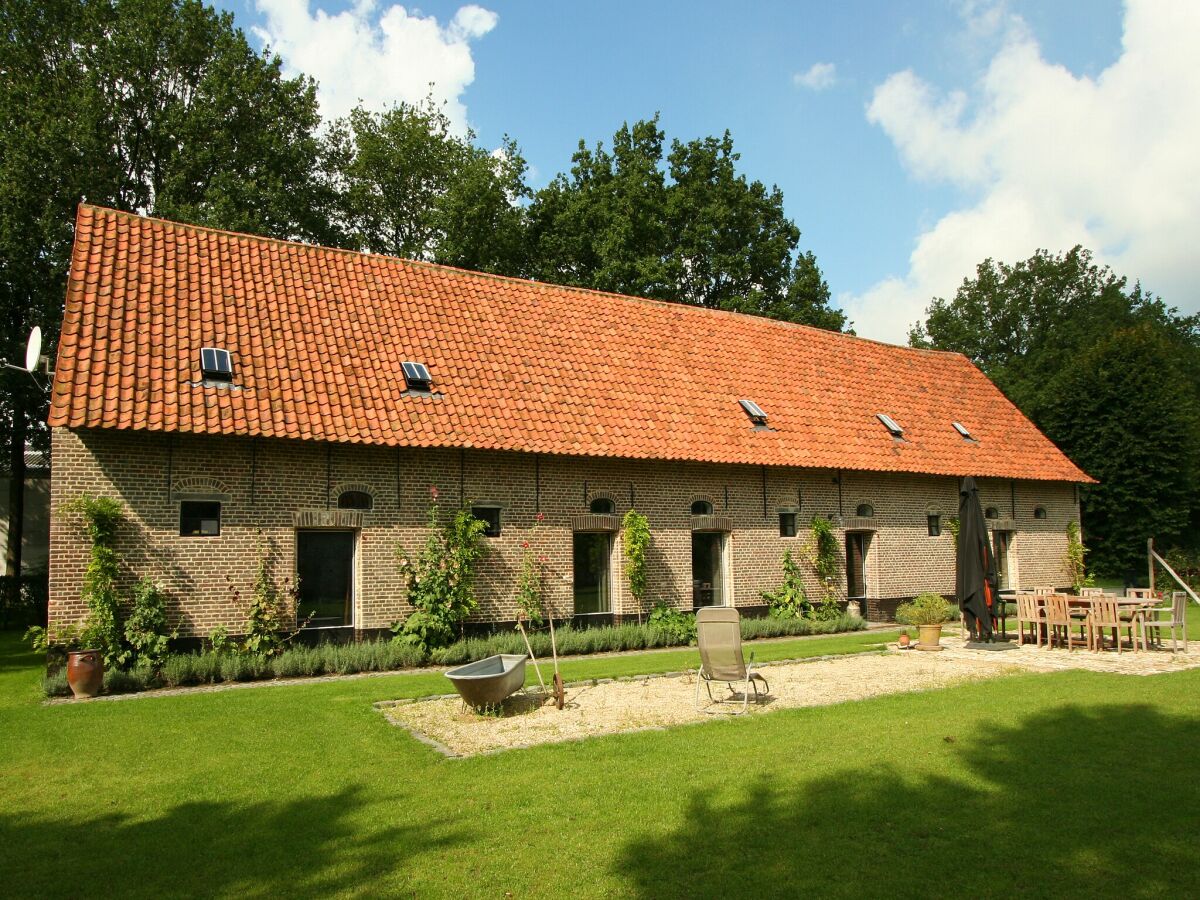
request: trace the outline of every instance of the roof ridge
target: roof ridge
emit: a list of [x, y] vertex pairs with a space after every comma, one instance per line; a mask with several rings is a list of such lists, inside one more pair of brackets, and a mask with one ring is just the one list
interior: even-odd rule
[[143, 214], [83, 201], [78, 206], [139, 221], [159, 223], [173, 228], [186, 229], [251, 241], [272, 243], [295, 247], [307, 251], [332, 252], [456, 274], [457, 275], [582, 294], [606, 297], [666, 308], [687, 310], [699, 314], [734, 317], [741, 321], [760, 321], [768, 327], [783, 327], [803, 330], [834, 338], [866, 343], [892, 350], [924, 355], [967, 356], [957, 351], [913, 347], [795, 322], [730, 310], [716, 309], [680, 302], [647, 297], [573, 285], [560, 284], [515, 276], [484, 272], [451, 265], [301, 241], [236, 231]]

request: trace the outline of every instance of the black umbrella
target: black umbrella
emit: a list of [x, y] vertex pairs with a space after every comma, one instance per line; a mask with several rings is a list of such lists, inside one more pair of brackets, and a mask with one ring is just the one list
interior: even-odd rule
[[960, 490], [959, 525], [956, 565], [956, 594], [968, 628], [978, 640], [991, 640], [997, 599], [995, 563], [990, 544], [984, 515], [979, 499], [977, 487], [972, 477], [965, 477]]

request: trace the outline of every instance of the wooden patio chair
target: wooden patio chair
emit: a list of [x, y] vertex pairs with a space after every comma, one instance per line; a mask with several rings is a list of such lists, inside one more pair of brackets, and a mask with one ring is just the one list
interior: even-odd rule
[[1084, 587], [1079, 589], [1078, 594], [1081, 597], [1102, 597], [1106, 596], [1105, 592], [1102, 588], [1094, 587]]
[[1023, 645], [1026, 640], [1026, 626], [1032, 626], [1035, 645], [1040, 648], [1042, 644], [1043, 627], [1046, 622], [1045, 612], [1039, 601], [1038, 596], [1029, 591], [1018, 591], [1016, 595], [1018, 634], [1018, 645]]
[[1133, 587], [1125, 589], [1125, 595], [1127, 598], [1146, 599], [1153, 599], [1153, 592], [1148, 588], [1140, 588]]
[[1132, 647], [1135, 651], [1137, 647], [1136, 632], [1130, 621], [1123, 616], [1120, 606], [1115, 599], [1100, 598], [1093, 598], [1087, 620], [1087, 627], [1090, 649], [1097, 652], [1104, 648], [1104, 629], [1112, 628], [1115, 647], [1119, 654], [1122, 650], [1120, 629], [1129, 626]]
[[1086, 629], [1086, 621], [1073, 616], [1068, 596], [1058, 594], [1044, 595], [1043, 601], [1045, 605], [1046, 621], [1048, 632], [1048, 642], [1051, 647], [1057, 639], [1060, 644], [1065, 644], [1068, 650], [1072, 650], [1076, 646], [1090, 646], [1086, 635], [1075, 637], [1072, 626], [1079, 625]]
[[1050, 586], [1036, 586], [1028, 589], [1035, 595], [1043, 596], [1055, 593], [1054, 588]]
[[[1186, 622], [1187, 594], [1181, 590], [1172, 593], [1170, 606], [1154, 607], [1141, 610], [1139, 616], [1139, 623], [1141, 627], [1143, 646], [1147, 646], [1147, 630], [1157, 631], [1160, 644], [1162, 639], [1161, 632], [1165, 629], [1170, 629], [1173, 655], [1177, 650], [1176, 629], [1179, 629], [1183, 639], [1184, 653], [1188, 652]], [[1160, 618], [1163, 614], [1167, 614], [1167, 619]]]
[[764, 694], [769, 694], [769, 686], [765, 678], [754, 670], [754, 655], [752, 651], [749, 663], [744, 659], [741, 643], [740, 613], [733, 607], [705, 607], [696, 612], [697, 638], [702, 665], [697, 677], [695, 704], [697, 710], [709, 712], [700, 702], [700, 690], [702, 683], [708, 691], [710, 705], [717, 702], [713, 696], [711, 686], [713, 682], [725, 682], [731, 694], [736, 694], [735, 685], [740, 688], [742, 707], [736, 713], [743, 713], [747, 710], [751, 690], [757, 703], [760, 697], [759, 684], [763, 686]]

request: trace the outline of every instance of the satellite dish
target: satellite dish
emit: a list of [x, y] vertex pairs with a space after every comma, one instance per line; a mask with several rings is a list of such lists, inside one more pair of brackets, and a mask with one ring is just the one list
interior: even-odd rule
[[32, 374], [38, 366], [41, 354], [42, 338], [41, 330], [39, 326], [35, 326], [32, 330], [28, 340], [25, 364], [25, 369]]

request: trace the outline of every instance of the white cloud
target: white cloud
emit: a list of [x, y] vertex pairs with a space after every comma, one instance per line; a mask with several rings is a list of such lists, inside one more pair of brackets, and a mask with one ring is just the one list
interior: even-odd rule
[[998, 28], [1000, 44], [973, 90], [940, 93], [911, 71], [895, 73], [876, 89], [866, 115], [890, 137], [911, 176], [927, 183], [953, 185], [972, 199], [917, 236], [906, 275], [885, 278], [861, 294], [840, 298], [862, 335], [900, 342], [934, 296], [949, 296], [985, 257], [1016, 262], [1043, 248], [1057, 253], [1079, 243], [1093, 250], [1099, 259], [1182, 309], [1197, 309], [1194, 260], [1200, 229], [1200, 66], [1195, 65], [1194, 49], [1200, 36], [1200, 5], [1188, 0], [1127, 0], [1121, 56], [1095, 78], [1081, 77], [1042, 58], [1040, 48], [1019, 17], [995, 15], [994, 7], [969, 11], [986, 19], [968, 21], [968, 39]]
[[806, 72], [793, 74], [793, 82], [795, 86], [815, 91], [825, 90], [836, 83], [836, 64], [825, 62], [819, 62], [813, 64]]
[[288, 75], [302, 73], [316, 77], [322, 115], [327, 119], [345, 115], [359, 102], [376, 111], [398, 102], [417, 103], [430, 94], [444, 107], [457, 132], [466, 131], [468, 115], [460, 97], [476, 75], [470, 42], [483, 37], [497, 25], [498, 15], [477, 5], [464, 5], [444, 27], [435, 18], [397, 4], [379, 8], [373, 0], [361, 0], [342, 12], [330, 14], [319, 8], [310, 11], [310, 0], [257, 0], [256, 5], [265, 18], [264, 26], [252, 28], [254, 35], [282, 58]]

